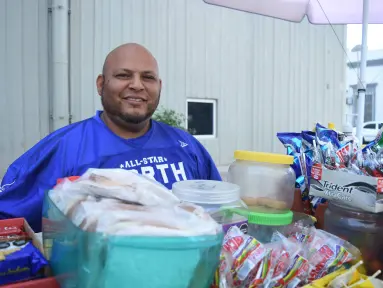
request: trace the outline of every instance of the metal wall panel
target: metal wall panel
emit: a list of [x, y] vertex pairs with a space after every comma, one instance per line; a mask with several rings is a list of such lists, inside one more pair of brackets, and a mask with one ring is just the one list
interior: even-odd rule
[[[315, 121], [325, 122], [332, 121], [339, 127], [343, 120], [345, 85], [345, 55], [339, 42], [345, 41], [345, 27], [313, 26], [308, 23], [295, 24], [208, 5], [201, 0], [71, 0], [70, 75], [71, 113], [75, 122], [91, 116], [101, 107], [95, 84], [96, 75], [100, 72], [104, 58], [111, 49], [125, 42], [138, 42], [150, 49], [158, 60], [164, 85], [162, 95], [161, 104], [185, 114], [186, 98], [205, 98], [218, 99], [218, 135], [217, 139], [201, 140], [219, 165], [231, 162], [234, 149], [249, 149], [261, 151], [283, 151], [275, 136], [276, 132], [309, 129]], [[7, 0], [0, 2], [0, 118], [0, 176], [12, 161], [49, 132], [49, 82], [48, 63], [49, 57], [47, 0]]]
[[230, 163], [234, 149], [251, 149], [261, 151], [284, 151], [274, 135], [279, 131], [297, 131], [311, 128], [316, 121], [326, 122], [333, 121], [339, 128], [343, 119], [345, 92], [345, 55], [340, 43], [345, 40], [345, 26], [314, 26], [306, 22], [295, 24], [208, 5], [201, 0], [113, 0], [72, 0], [72, 35], [71, 42], [72, 68], [71, 75], [72, 113], [75, 121], [91, 116], [101, 106], [95, 85], [96, 76], [100, 72], [104, 58], [111, 49], [125, 42], [138, 42], [150, 49], [158, 60], [164, 85], [160, 104], [184, 113], [186, 98], [212, 98], [218, 101], [218, 138], [202, 141], [219, 164]]
[[24, 152], [49, 133], [48, 74], [48, 6], [46, 0], [1, 0], [0, 5], [0, 132], [0, 179], [5, 172], [8, 166]]

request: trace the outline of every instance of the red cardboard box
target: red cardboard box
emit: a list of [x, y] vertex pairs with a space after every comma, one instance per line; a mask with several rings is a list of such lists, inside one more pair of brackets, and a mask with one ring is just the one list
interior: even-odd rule
[[[50, 278], [46, 278], [19, 282], [12, 284], [1, 285], [0, 288], [61, 288], [53, 277], [48, 277]], [[25, 230], [25, 232], [29, 235], [32, 240], [33, 245], [38, 248], [44, 256], [43, 244], [36, 238], [35, 234], [25, 219], [21, 218], [13, 218], [15, 219], [0, 220], [0, 227], [10, 227], [14, 226], [18, 227], [23, 226]], [[48, 267], [43, 271], [42, 271], [45, 276], [49, 275], [49, 271]]]

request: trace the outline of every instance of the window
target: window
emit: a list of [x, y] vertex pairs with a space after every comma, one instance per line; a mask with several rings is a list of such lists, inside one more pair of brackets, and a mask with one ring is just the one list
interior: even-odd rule
[[383, 125], [383, 123], [380, 123], [378, 127], [380, 127], [377, 129], [381, 129]]
[[364, 129], [376, 129], [376, 124], [368, 124], [364, 126]]
[[[365, 102], [364, 122], [374, 121], [375, 119], [375, 106], [376, 92], [376, 88], [377, 84], [373, 83], [369, 84], [368, 83], [366, 87]], [[357, 112], [357, 96], [358, 94], [357, 85], [352, 85], [351, 87], [353, 90], [354, 94], [353, 109], [353, 113], [356, 114]], [[354, 119], [354, 126], [356, 126], [356, 116]]]
[[216, 137], [216, 106], [217, 102], [213, 99], [187, 99], [187, 109], [186, 113], [187, 117], [187, 121], [186, 122], [188, 131], [195, 136], [202, 138], [212, 138]]

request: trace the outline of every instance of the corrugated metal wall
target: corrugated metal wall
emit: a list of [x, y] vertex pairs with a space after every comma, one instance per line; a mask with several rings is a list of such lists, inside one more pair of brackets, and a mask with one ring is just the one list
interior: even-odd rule
[[48, 6], [46, 0], [0, 0], [0, 7], [0, 178], [6, 170], [8, 165], [39, 140], [49, 133], [48, 71]]
[[[96, 75], [100, 72], [104, 58], [109, 51], [124, 42], [138, 42], [149, 48], [158, 59], [164, 84], [161, 104], [185, 113], [186, 98], [218, 98], [218, 139], [202, 141], [219, 164], [230, 163], [234, 149], [250, 149], [262, 151], [283, 151], [275, 136], [276, 132], [310, 128], [315, 121], [342, 123], [345, 89], [345, 59], [343, 50], [330, 26], [313, 26], [308, 23], [294, 24], [208, 5], [201, 0], [81, 0], [72, 0], [71, 31], [71, 55], [72, 59], [71, 84], [72, 113], [75, 121], [91, 116], [100, 105], [95, 85]], [[345, 26], [333, 27], [342, 42], [345, 38]]]
[[[218, 100], [218, 139], [202, 141], [219, 164], [229, 163], [234, 149], [251, 149], [261, 151], [283, 151], [275, 136], [278, 131], [307, 129], [316, 121], [333, 121], [339, 126], [342, 121], [345, 85], [345, 60], [344, 53], [331, 27], [327, 26], [313, 26], [307, 23], [294, 24], [208, 5], [201, 0], [71, 0], [71, 36], [70, 41], [71, 73], [70, 77], [71, 111], [74, 122], [92, 116], [100, 104], [95, 85], [96, 76], [100, 72], [104, 58], [109, 51], [124, 42], [138, 42], [148, 47], [158, 59], [163, 80], [162, 105], [184, 113], [187, 98], [212, 98]], [[49, 132], [49, 88], [48, 57], [49, 49], [48, 0], [1, 0], [0, 8], [0, 176], [11, 162]], [[345, 37], [345, 26], [334, 27], [341, 42]]]

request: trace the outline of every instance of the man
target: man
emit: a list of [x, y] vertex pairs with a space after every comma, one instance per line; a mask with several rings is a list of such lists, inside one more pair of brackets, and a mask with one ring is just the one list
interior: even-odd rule
[[104, 110], [98, 111], [94, 117], [65, 127], [56, 131], [42, 140], [13, 163], [9, 168], [2, 181], [0, 193], [0, 218], [25, 217], [33, 229], [37, 232], [41, 231], [42, 209], [44, 193], [55, 185], [58, 178], [73, 176], [80, 176], [89, 168], [121, 168], [135, 171], [153, 178], [170, 189], [174, 182], [190, 179], [205, 179], [222, 180], [209, 154], [195, 138], [186, 132], [155, 121], [150, 119], [159, 104], [162, 83], [159, 77], [157, 62], [150, 52], [140, 45], [129, 43], [116, 48], [106, 57], [102, 74], [98, 76], [96, 83]]

